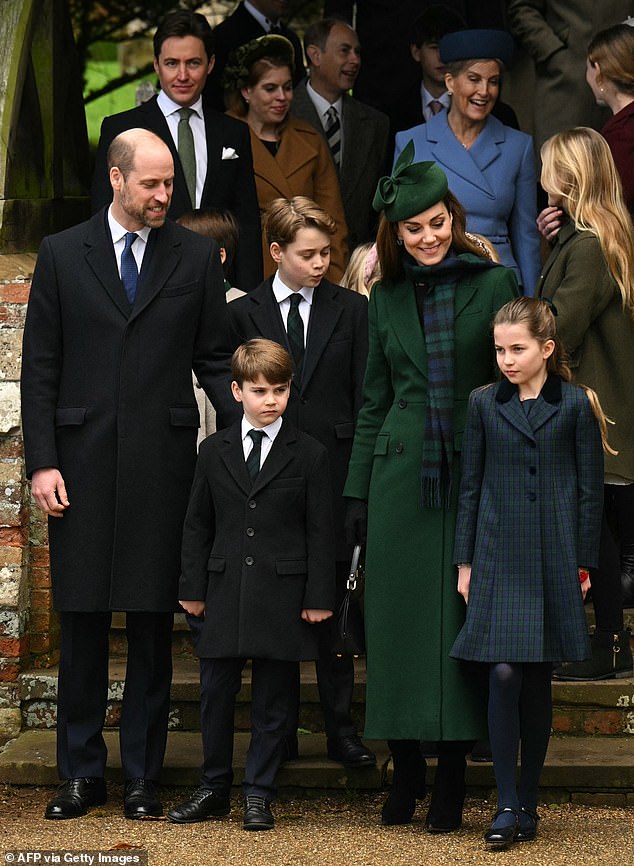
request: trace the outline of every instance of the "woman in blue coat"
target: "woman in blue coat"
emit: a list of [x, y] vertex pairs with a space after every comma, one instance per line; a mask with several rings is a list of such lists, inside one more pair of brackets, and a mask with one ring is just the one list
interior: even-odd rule
[[[439, 46], [442, 60], [448, 69], [445, 80], [452, 98], [449, 112], [441, 112], [422, 125], [397, 133], [395, 143], [395, 160], [410, 140], [414, 141], [416, 161], [431, 160], [436, 162], [447, 175], [449, 187], [465, 209], [467, 230], [484, 236], [494, 245], [502, 264], [514, 270], [518, 282], [524, 293], [532, 295], [539, 273], [540, 261], [539, 238], [535, 223], [537, 213], [535, 161], [531, 137], [503, 124], [490, 114], [499, 95], [501, 72], [512, 56], [513, 38], [502, 31], [470, 30], [448, 34], [441, 39]], [[474, 44], [479, 52], [474, 60]]]
[[[548, 744], [552, 712], [550, 681], [553, 663], [586, 658], [590, 652], [582, 599], [590, 585], [589, 569], [597, 564], [602, 510], [602, 433], [605, 441], [605, 421], [594, 393], [570, 384], [571, 371], [563, 361], [552, 311], [546, 302], [522, 297], [503, 306], [494, 319], [494, 339], [498, 364], [505, 378], [499, 383], [475, 390], [470, 397], [463, 447], [463, 461], [453, 561], [458, 565], [458, 590], [467, 604], [466, 621], [451, 650], [452, 658], [489, 664], [489, 732], [498, 792], [498, 809], [485, 841], [494, 847], [535, 838], [538, 783]], [[522, 751], [520, 784], [516, 790], [516, 770], [520, 739]]]

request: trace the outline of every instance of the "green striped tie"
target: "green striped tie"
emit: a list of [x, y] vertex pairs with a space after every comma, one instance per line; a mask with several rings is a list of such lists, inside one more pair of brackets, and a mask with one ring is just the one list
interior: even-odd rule
[[189, 119], [194, 112], [193, 108], [183, 107], [178, 112], [180, 118], [178, 126], [178, 151], [192, 205], [192, 209], [196, 207], [196, 162], [194, 141]]

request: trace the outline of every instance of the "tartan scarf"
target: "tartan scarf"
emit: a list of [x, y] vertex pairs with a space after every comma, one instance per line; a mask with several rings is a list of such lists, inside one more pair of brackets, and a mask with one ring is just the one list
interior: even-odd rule
[[421, 500], [424, 508], [445, 509], [450, 507], [452, 488], [451, 468], [454, 454], [453, 427], [454, 395], [454, 315], [456, 283], [470, 271], [490, 267], [492, 263], [469, 254], [456, 255], [451, 250], [443, 261], [433, 266], [420, 265], [406, 252], [403, 258], [403, 265], [406, 275], [417, 286], [424, 284], [427, 290], [423, 305], [423, 328], [427, 354], [428, 380], [428, 399], [425, 422], [421, 471]]

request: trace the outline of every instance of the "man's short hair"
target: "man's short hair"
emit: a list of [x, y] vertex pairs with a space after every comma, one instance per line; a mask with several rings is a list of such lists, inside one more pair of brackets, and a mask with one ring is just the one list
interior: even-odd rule
[[451, 8], [442, 4], [435, 4], [427, 7], [413, 22], [411, 33], [410, 43], [420, 48], [424, 43], [437, 42], [448, 33], [466, 29], [466, 21], [458, 12]]
[[343, 19], [332, 17], [328, 17], [316, 21], [310, 24], [305, 31], [303, 41], [304, 53], [307, 59], [308, 65], [312, 64], [307, 50], [310, 45], [316, 45], [321, 51], [325, 50], [326, 44], [331, 31], [336, 24], [343, 24], [352, 29], [350, 24]]
[[203, 43], [208, 61], [214, 55], [214, 38], [212, 29], [204, 15], [186, 10], [178, 10], [166, 15], [157, 28], [153, 39], [154, 55], [158, 60], [163, 42], [167, 39], [173, 37], [183, 38], [189, 36], [199, 38]]
[[304, 196], [295, 196], [290, 199], [278, 198], [271, 201], [267, 207], [264, 215], [263, 228], [269, 244], [275, 242], [284, 248], [295, 241], [298, 231], [303, 228], [315, 228], [331, 236], [336, 233], [336, 222], [331, 216], [310, 199]]
[[257, 380], [261, 375], [271, 386], [290, 382], [293, 374], [293, 361], [288, 351], [281, 345], [271, 340], [262, 338], [256, 338], [248, 341], [237, 348], [232, 357], [231, 367], [232, 377], [241, 389], [245, 381], [252, 382]]

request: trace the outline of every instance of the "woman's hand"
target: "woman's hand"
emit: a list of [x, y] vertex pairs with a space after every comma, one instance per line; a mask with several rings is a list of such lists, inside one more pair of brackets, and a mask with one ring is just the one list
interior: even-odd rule
[[459, 594], [463, 597], [466, 604], [468, 604], [469, 590], [470, 586], [471, 568], [471, 564], [462, 564], [458, 566], [458, 583], [457, 587]]
[[579, 573], [580, 579], [584, 574], [588, 574], [587, 575], [586, 579], [580, 582], [580, 586], [582, 594], [582, 598], [585, 600], [588, 591], [591, 587], [591, 582], [589, 572], [585, 569], [579, 569]]
[[547, 241], [552, 242], [556, 237], [563, 223], [564, 217], [564, 212], [560, 207], [548, 206], [539, 213], [536, 221], [539, 232]]

